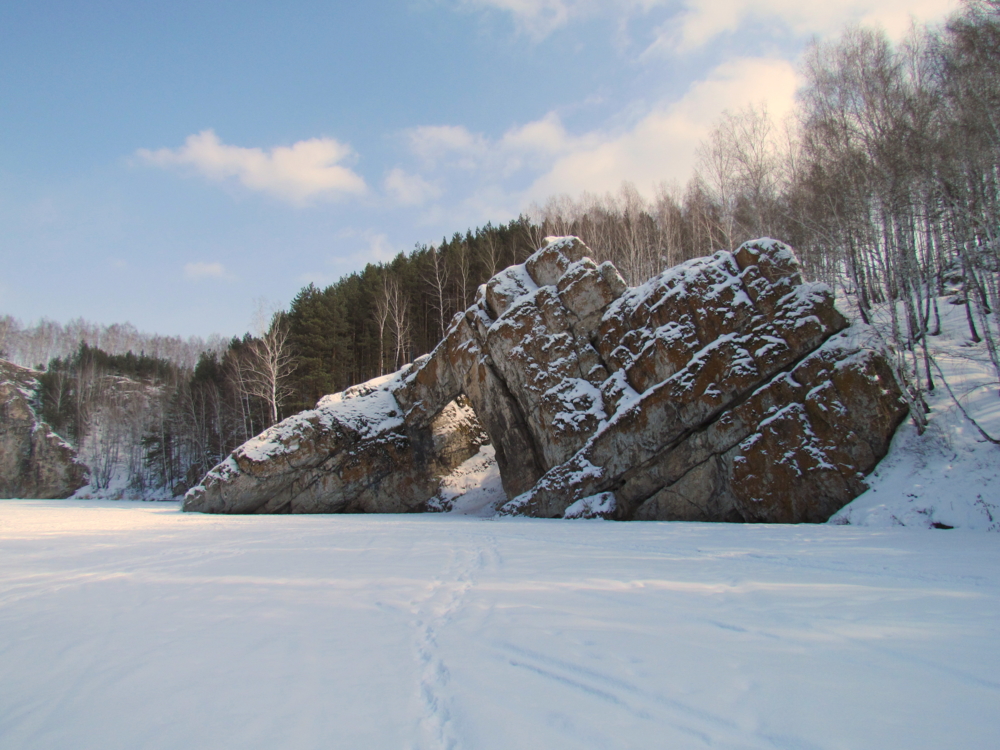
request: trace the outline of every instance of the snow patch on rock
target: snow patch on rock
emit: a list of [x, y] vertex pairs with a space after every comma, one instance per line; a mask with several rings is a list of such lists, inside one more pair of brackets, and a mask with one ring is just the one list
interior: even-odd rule
[[609, 492], [598, 493], [598, 494], [582, 498], [569, 506], [566, 510], [563, 517], [569, 519], [581, 519], [608, 518], [613, 514], [616, 508], [616, 499], [613, 493]]
[[301, 436], [313, 431], [318, 423], [321, 427], [329, 429], [336, 425], [356, 433], [362, 438], [371, 438], [402, 425], [403, 417], [402, 411], [390, 389], [401, 381], [401, 372], [388, 376], [384, 376], [353, 387], [343, 392], [325, 396], [319, 401], [315, 409], [302, 412], [275, 425], [240, 446], [236, 452], [239, 457], [255, 462], [264, 462], [284, 454], [294, 453], [299, 449]]

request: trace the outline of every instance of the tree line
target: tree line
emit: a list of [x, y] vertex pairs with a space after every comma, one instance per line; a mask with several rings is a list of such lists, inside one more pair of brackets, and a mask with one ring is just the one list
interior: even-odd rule
[[225, 338], [214, 334], [206, 339], [196, 336], [185, 338], [177, 336], [166, 336], [141, 332], [131, 323], [105, 325], [77, 318], [64, 324], [44, 318], [33, 325], [26, 325], [9, 314], [0, 317], [0, 358], [25, 367], [44, 370], [50, 360], [72, 356], [81, 342], [112, 355], [136, 353], [170, 361], [184, 368], [193, 368], [204, 351], [223, 351], [228, 343]]
[[229, 452], [279, 419], [275, 406], [281, 396], [275, 390], [268, 342], [274, 343], [266, 330], [260, 338], [250, 334], [231, 340], [223, 352], [203, 352], [194, 368], [163, 358], [129, 352], [115, 355], [82, 342], [71, 356], [53, 358], [38, 376], [41, 417], [76, 448], [81, 459], [91, 469], [91, 490], [175, 494], [185, 491]]

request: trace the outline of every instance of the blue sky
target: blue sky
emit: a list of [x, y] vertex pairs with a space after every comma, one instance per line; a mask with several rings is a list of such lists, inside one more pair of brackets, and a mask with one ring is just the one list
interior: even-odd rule
[[61, 321], [80, 316], [102, 323], [130, 321], [145, 331], [182, 335], [244, 332], [259, 297], [284, 306], [305, 283], [328, 284], [347, 272], [491, 220], [504, 221], [553, 194], [614, 191], [627, 179], [648, 195], [660, 181], [685, 183], [694, 163], [694, 148], [723, 110], [763, 102], [779, 117], [790, 109], [797, 84], [794, 64], [810, 39], [834, 36], [849, 22], [880, 23], [896, 37], [914, 20], [936, 20], [955, 7], [954, 0], [852, 0], [822, 3], [783, 0], [371, 0], [361, 3], [287, 2], [61, 2], [4, 0], [0, 12], [0, 311], [30, 323], [44, 316]]

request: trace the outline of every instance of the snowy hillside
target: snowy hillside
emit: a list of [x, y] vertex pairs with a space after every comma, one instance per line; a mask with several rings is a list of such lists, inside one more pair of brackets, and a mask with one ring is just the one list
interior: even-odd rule
[[71, 501], [0, 501], [0, 745], [4, 750], [317, 749], [509, 750], [513, 748], [722, 748], [746, 750], [983, 750], [1000, 737], [1000, 561], [995, 534], [806, 525], [790, 526], [477, 519], [455, 515], [217, 516], [181, 513], [175, 504]]
[[[876, 526], [948, 527], [1000, 531], [1000, 446], [988, 443], [956, 405], [941, 381], [942, 372], [966, 412], [994, 438], [1000, 438], [1000, 389], [984, 343], [972, 344], [963, 306], [951, 305], [946, 298], [940, 298], [941, 333], [928, 339], [930, 349], [940, 368], [940, 372], [932, 370], [938, 387], [927, 398], [930, 409], [927, 431], [921, 437], [910, 419], [899, 428], [888, 454], [867, 481], [871, 488], [831, 518], [830, 523]], [[840, 310], [849, 310], [849, 304], [838, 300]]]

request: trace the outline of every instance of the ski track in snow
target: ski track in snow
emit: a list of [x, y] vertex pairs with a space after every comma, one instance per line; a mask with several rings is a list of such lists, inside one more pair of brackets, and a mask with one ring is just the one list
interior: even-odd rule
[[714, 713], [699, 709], [674, 698], [643, 690], [635, 685], [608, 674], [510, 644], [503, 644], [503, 648], [510, 653], [507, 663], [516, 668], [525, 669], [566, 687], [600, 699], [642, 721], [651, 721], [653, 717], [649, 704], [657, 704], [660, 709], [666, 709], [671, 726], [680, 733], [691, 736], [707, 746], [719, 741], [730, 743], [742, 742], [745, 747], [772, 747], [771, 743], [746, 744], [747, 738], [742, 736], [736, 723]]

